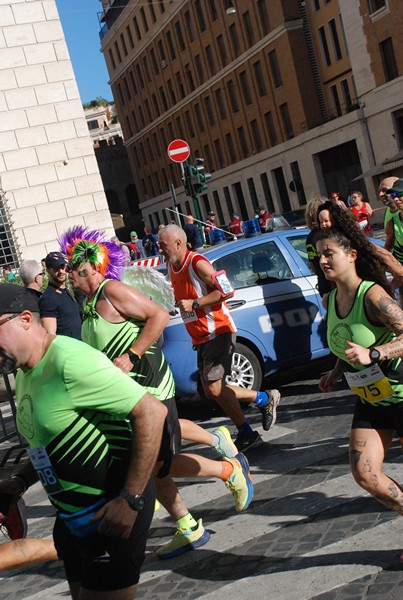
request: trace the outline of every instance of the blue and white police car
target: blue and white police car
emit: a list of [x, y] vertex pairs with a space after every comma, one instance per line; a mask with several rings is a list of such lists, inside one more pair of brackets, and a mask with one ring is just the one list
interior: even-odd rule
[[[227, 379], [228, 383], [240, 385], [249, 389], [260, 389], [264, 377], [277, 371], [291, 368], [329, 354], [326, 341], [325, 314], [317, 288], [317, 277], [311, 273], [305, 243], [309, 229], [288, 229], [213, 246], [203, 253], [212, 263], [217, 271], [224, 269], [235, 290], [235, 294], [227, 301], [237, 328], [237, 342], [230, 374]], [[196, 353], [179, 314], [172, 317], [164, 333], [163, 352], [173, 372], [179, 396], [194, 394], [198, 389], [198, 372], [196, 364]]]

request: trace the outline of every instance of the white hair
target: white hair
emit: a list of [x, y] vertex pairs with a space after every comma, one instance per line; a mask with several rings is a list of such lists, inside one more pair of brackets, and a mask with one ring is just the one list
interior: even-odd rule
[[43, 269], [37, 261], [33, 260], [24, 260], [21, 264], [19, 271], [19, 275], [25, 287], [33, 283], [37, 275], [41, 273]]

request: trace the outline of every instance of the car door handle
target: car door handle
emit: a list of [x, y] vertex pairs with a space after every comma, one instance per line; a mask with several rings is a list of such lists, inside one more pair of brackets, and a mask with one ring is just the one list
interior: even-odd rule
[[226, 302], [229, 308], [232, 309], [238, 308], [246, 303], [246, 300], [235, 300], [231, 301], [231, 300]]

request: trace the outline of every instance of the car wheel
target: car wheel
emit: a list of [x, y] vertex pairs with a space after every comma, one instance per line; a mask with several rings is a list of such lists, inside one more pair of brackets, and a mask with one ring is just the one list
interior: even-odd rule
[[262, 371], [260, 363], [258, 359], [252, 350], [243, 344], [237, 343], [235, 349], [232, 360], [231, 374], [226, 377], [226, 383], [239, 386], [248, 389], [259, 390], [262, 383]]

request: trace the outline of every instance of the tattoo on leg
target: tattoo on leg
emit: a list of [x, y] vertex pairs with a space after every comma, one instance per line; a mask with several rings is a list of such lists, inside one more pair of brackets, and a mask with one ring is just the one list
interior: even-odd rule
[[379, 494], [380, 495], [377, 494], [373, 496], [380, 502], [390, 509], [394, 510], [400, 514], [403, 515], [403, 499], [397, 500], [396, 500], [385, 495]]
[[367, 442], [366, 438], [365, 440], [357, 440], [354, 442], [357, 447], [366, 447], [367, 443]]
[[363, 473], [371, 473], [372, 471], [372, 467], [370, 458], [367, 458], [364, 462], [364, 464], [362, 468]]
[[350, 466], [353, 473], [357, 470], [357, 466], [360, 458], [362, 454], [362, 452], [351, 448], [350, 453]]

